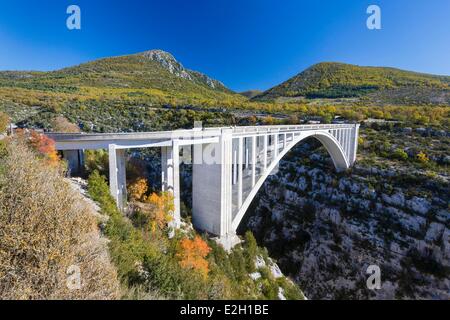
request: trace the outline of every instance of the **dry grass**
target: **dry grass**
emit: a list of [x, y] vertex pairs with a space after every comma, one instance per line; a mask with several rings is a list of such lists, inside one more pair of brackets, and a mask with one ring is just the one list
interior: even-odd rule
[[[7, 143], [7, 155], [0, 159], [0, 299], [114, 299], [119, 297], [119, 286], [115, 269], [109, 261], [105, 240], [100, 237], [96, 221], [91, 208], [63, 177], [61, 168], [50, 168], [31, 151], [22, 140], [16, 139]], [[79, 266], [81, 274], [81, 287], [76, 290], [67, 287], [68, 276], [67, 272], [72, 265]]]

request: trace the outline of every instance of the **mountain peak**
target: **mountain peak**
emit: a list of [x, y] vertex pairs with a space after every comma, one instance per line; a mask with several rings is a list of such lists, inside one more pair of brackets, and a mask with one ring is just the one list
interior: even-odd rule
[[150, 60], [157, 62], [171, 73], [179, 77], [189, 80], [193, 81], [193, 78], [189, 72], [184, 67], [181, 63], [177, 61], [173, 55], [165, 51], [158, 49], [153, 49], [155, 50], [150, 50], [137, 54], [144, 57]]
[[216, 89], [228, 91], [224, 84], [217, 80], [213, 79], [206, 75], [202, 73], [185, 68], [180, 62], [176, 60], [174, 56], [170, 53], [159, 49], [153, 49], [136, 54], [142, 56], [148, 59], [157, 62], [164, 68], [174, 75], [181, 78], [189, 80], [195, 82], [199, 82], [205, 84], [213, 89]]
[[163, 57], [167, 59], [176, 60], [172, 54], [166, 51], [159, 49], [151, 49], [153, 50], [148, 50], [137, 54], [139, 54], [150, 58], [155, 57]]

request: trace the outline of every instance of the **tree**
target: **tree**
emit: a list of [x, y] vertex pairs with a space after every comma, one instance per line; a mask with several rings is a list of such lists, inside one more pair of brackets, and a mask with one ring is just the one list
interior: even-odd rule
[[273, 125], [275, 123], [275, 119], [270, 115], [266, 117], [265, 117], [263, 121], [264, 124], [267, 125]]
[[205, 259], [211, 250], [207, 243], [199, 236], [195, 236], [193, 240], [186, 238], [182, 239], [179, 246], [177, 255], [181, 267], [187, 269], [192, 269], [197, 271], [205, 278], [207, 278], [209, 271], [209, 265], [207, 260]]
[[251, 125], [255, 125], [257, 123], [257, 119], [256, 116], [252, 115], [253, 116], [248, 116], [247, 119], [248, 124]]
[[299, 119], [297, 115], [293, 114], [291, 115], [290, 115], [288, 120], [288, 124], [292, 124], [296, 125], [299, 124]]
[[147, 213], [149, 217], [151, 230], [155, 233], [156, 228], [163, 229], [172, 219], [172, 214], [174, 210], [173, 197], [172, 193], [164, 192], [159, 195], [153, 192], [146, 200], [147, 203], [151, 205], [151, 207]]
[[55, 147], [55, 141], [51, 139], [47, 136], [39, 133], [35, 131], [31, 131], [30, 137], [29, 141], [34, 150], [35, 150], [47, 159], [47, 163], [51, 166], [56, 166], [59, 162], [59, 157]]
[[325, 124], [331, 123], [332, 119], [333, 119], [332, 115], [327, 113], [328, 114], [324, 114], [322, 117], [323, 121], [323, 123], [327, 123]]
[[85, 158], [85, 168], [87, 173], [94, 173], [92, 172], [97, 171], [101, 174], [109, 178], [109, 169], [108, 171], [109, 163], [109, 156], [108, 151], [103, 149], [98, 150], [85, 150], [84, 154]]
[[364, 138], [360, 136], [358, 138], [358, 145], [359, 145], [363, 146], [365, 141], [364, 142]]
[[245, 241], [247, 264], [247, 271], [252, 272], [256, 271], [255, 268], [255, 263], [257, 252], [258, 249], [256, 240], [252, 232], [250, 231], [246, 231], [245, 236]]
[[145, 178], [140, 177], [128, 186], [128, 192], [132, 200], [137, 201], [142, 200], [148, 190], [148, 186], [147, 181]]

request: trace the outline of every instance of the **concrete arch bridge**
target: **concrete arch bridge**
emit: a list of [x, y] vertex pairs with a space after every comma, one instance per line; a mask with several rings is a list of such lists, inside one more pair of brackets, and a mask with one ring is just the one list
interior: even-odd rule
[[115, 133], [73, 134], [49, 133], [48, 136], [56, 141], [56, 149], [62, 151], [69, 164], [69, 168], [74, 171], [83, 165], [83, 150], [92, 149], [107, 149], [109, 153], [110, 190], [120, 209], [124, 209], [126, 205], [126, 174], [125, 170], [126, 150], [136, 148], [161, 148], [161, 166], [162, 189], [173, 193], [175, 205], [174, 226], [178, 228], [180, 221], [180, 163], [185, 158], [191, 160], [193, 166], [192, 189], [192, 220], [195, 227], [218, 237], [225, 247], [229, 248], [236, 241], [236, 230], [251, 202], [266, 179], [277, 167], [280, 160], [299, 142], [309, 137], [314, 137], [322, 143], [330, 155], [337, 171], [342, 171], [352, 166], [356, 158], [359, 128], [359, 124], [320, 124], [318, 125], [291, 125], [203, 128], [158, 132], [134, 133]]

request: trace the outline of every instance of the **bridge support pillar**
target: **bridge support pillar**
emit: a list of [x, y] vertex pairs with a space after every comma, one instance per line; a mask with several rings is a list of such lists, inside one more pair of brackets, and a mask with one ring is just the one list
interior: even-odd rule
[[69, 175], [75, 174], [78, 174], [82, 172], [84, 168], [84, 154], [83, 150], [64, 150], [63, 152], [62, 150], [63, 157], [67, 162], [68, 164]]
[[238, 141], [238, 171], [237, 169], [238, 175], [238, 207], [239, 209], [242, 205], [243, 199], [243, 138], [239, 136]]
[[359, 131], [359, 124], [356, 124], [354, 129], [352, 130], [353, 132], [352, 152], [350, 162], [351, 165], [353, 165], [356, 160], [357, 151], [358, 147]]
[[252, 170], [251, 174], [252, 188], [256, 183], [256, 174], [257, 160], [256, 156], [257, 150], [257, 145], [256, 147], [257, 142], [257, 138], [256, 136], [252, 136], [251, 145], [251, 154], [252, 158], [251, 159], [251, 166]]
[[171, 157], [171, 152], [169, 152], [169, 147], [161, 147], [161, 188], [162, 192], [166, 192], [171, 191], [173, 192], [173, 170], [169, 170], [169, 169], [172, 165], [171, 159], [169, 164], [169, 160]]
[[233, 144], [233, 185], [235, 185], [237, 184], [238, 174], [238, 144], [236, 143], [237, 144]]
[[109, 147], [109, 165], [110, 187], [110, 191], [112, 196], [116, 202], [119, 209], [123, 212], [125, 209], [127, 200], [126, 179], [126, 172], [125, 149], [116, 149], [116, 145], [111, 144]]
[[250, 139], [248, 138], [244, 138], [245, 157], [245, 166], [246, 174], [249, 175], [251, 174], [249, 167], [251, 166], [249, 166], [250, 158], [249, 160], [250, 154], [249, 146], [250, 142], [249, 143]]
[[[279, 134], [277, 133], [273, 135], [273, 142], [272, 163], [276, 159], [279, 153]], [[271, 177], [273, 175], [276, 175], [278, 172], [279, 167], [278, 162], [270, 173]]]
[[267, 164], [268, 148], [268, 137], [269, 136], [265, 135], [263, 137], [263, 170], [265, 171], [267, 167], [268, 163]]
[[[227, 248], [232, 241], [229, 239], [236, 239], [235, 232], [232, 228], [232, 129], [223, 129], [218, 143], [198, 145], [194, 149], [193, 174], [192, 190], [193, 210], [192, 220], [194, 227], [219, 237], [220, 242]], [[241, 151], [241, 142], [239, 148]]]
[[162, 192], [168, 192], [172, 193], [173, 197], [174, 205], [174, 209], [172, 225], [175, 228], [179, 228], [181, 223], [180, 202], [180, 175], [179, 166], [180, 162], [179, 155], [180, 150], [179, 148], [178, 141], [174, 140], [171, 147], [161, 147], [161, 166], [162, 188]]

